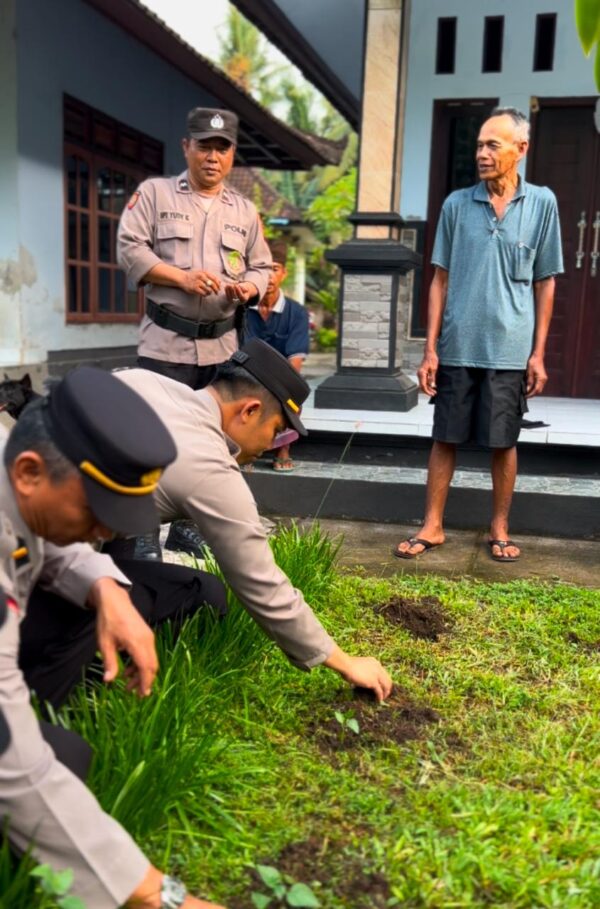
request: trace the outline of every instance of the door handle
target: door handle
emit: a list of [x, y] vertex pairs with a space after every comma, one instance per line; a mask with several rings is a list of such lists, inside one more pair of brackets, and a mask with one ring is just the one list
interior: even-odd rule
[[586, 212], [582, 210], [580, 219], [577, 223], [577, 227], [579, 231], [578, 248], [576, 252], [576, 261], [575, 268], [579, 270], [582, 266], [582, 262], [585, 256], [584, 248], [584, 236], [587, 225], [586, 218]]
[[595, 219], [592, 226], [594, 231], [593, 248], [591, 254], [591, 258], [590, 277], [596, 277], [597, 271], [597, 261], [600, 256], [599, 245], [600, 223], [600, 210], [596, 211]]

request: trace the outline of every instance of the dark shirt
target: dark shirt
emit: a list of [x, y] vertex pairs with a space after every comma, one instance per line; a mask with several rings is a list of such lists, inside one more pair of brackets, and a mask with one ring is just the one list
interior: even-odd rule
[[[307, 356], [309, 349], [309, 324], [308, 313], [304, 306], [291, 298], [283, 297], [284, 304], [281, 312], [272, 310], [267, 319], [263, 320], [257, 307], [251, 307], [247, 310], [246, 333], [247, 338], [258, 338], [266, 342], [287, 358], [298, 356]], [[279, 309], [279, 300], [275, 307]]]

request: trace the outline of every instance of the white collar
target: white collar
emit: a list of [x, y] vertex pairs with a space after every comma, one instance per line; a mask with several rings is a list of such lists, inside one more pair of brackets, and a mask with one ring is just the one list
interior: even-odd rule
[[[285, 307], [285, 302], [286, 302], [284, 293], [280, 289], [279, 295], [276, 302], [268, 314], [277, 313], [279, 314], [283, 312]], [[259, 305], [257, 304], [249, 308], [257, 310], [259, 309]]]

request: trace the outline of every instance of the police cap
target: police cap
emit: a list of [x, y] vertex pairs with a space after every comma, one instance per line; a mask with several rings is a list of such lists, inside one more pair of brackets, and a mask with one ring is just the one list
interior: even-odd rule
[[239, 120], [237, 115], [231, 111], [221, 109], [196, 107], [187, 114], [187, 126], [189, 135], [196, 140], [204, 140], [220, 136], [236, 146]]
[[80, 471], [89, 507], [99, 522], [115, 532], [137, 535], [148, 532], [160, 523], [152, 494], [163, 470], [175, 459], [177, 452], [173, 439], [156, 413], [136, 392], [109, 372], [88, 366], [81, 366], [71, 371], [51, 389], [45, 402], [44, 417], [53, 441], [61, 451]]
[[231, 358], [231, 362], [242, 367], [253, 376], [279, 400], [288, 423], [302, 435], [307, 435], [307, 431], [299, 417], [302, 405], [310, 393], [309, 386], [299, 373], [294, 369], [286, 358], [262, 340], [253, 338], [243, 345]]

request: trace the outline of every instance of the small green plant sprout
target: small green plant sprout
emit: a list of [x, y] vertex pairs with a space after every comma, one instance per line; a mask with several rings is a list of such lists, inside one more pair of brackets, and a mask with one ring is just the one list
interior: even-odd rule
[[263, 865], [255, 865], [256, 871], [264, 886], [270, 891], [267, 895], [259, 892], [252, 892], [251, 896], [252, 904], [257, 909], [266, 909], [270, 906], [289, 907], [296, 907], [296, 909], [318, 909], [320, 903], [311, 888], [305, 884], [292, 881], [275, 867]]
[[336, 720], [339, 724], [343, 732], [350, 731], [358, 736], [360, 732], [360, 727], [358, 722], [351, 712], [342, 713], [341, 711], [335, 711], [334, 715]]
[[73, 882], [73, 871], [69, 869], [62, 871], [54, 871], [48, 864], [43, 864], [34, 868], [30, 873], [31, 877], [37, 878], [37, 891], [49, 898], [44, 902], [44, 906], [55, 906], [61, 909], [86, 909], [85, 904], [78, 897], [68, 894]]

